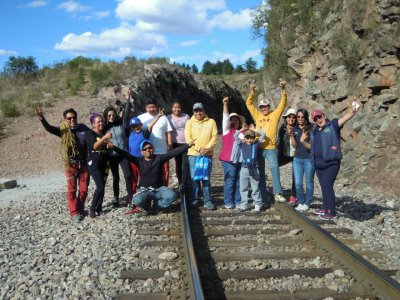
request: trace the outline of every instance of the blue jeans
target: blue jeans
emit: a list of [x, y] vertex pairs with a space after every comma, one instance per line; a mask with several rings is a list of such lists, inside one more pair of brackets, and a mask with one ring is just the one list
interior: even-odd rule
[[224, 204], [228, 206], [234, 206], [239, 205], [241, 201], [240, 192], [240, 183], [239, 179], [240, 177], [241, 163], [234, 163], [223, 161], [221, 161], [223, 166], [224, 174]]
[[280, 180], [280, 174], [278, 161], [277, 154], [277, 149], [259, 149], [258, 158], [258, 163], [260, 179], [259, 185], [260, 189], [261, 196], [263, 204], [268, 204], [267, 197], [266, 183], [265, 168], [265, 159], [267, 159], [272, 176], [273, 190], [273, 194], [281, 194], [282, 190]]
[[[314, 190], [314, 176], [315, 170], [309, 158], [300, 158], [294, 157], [293, 162], [293, 169], [295, 180], [296, 191], [297, 201], [300, 204], [304, 204], [310, 206], [312, 201]], [[306, 181], [306, 192], [304, 195], [303, 182], [303, 178], [304, 174]]]
[[177, 193], [165, 186], [161, 186], [161, 187], [153, 189], [149, 189], [141, 187], [135, 195], [133, 196], [132, 201], [135, 205], [137, 205], [146, 210], [149, 210], [151, 206], [151, 201], [155, 201], [158, 209], [163, 209], [168, 208], [171, 204], [173, 202], [177, 199]]
[[[188, 156], [190, 173], [192, 180], [192, 187], [193, 201], [199, 200], [200, 198], [200, 181], [196, 181], [193, 179], [194, 175], [195, 164], [197, 156]], [[210, 201], [211, 201], [210, 180], [201, 180], [204, 199], [205, 202]], [[210, 157], [209, 168], [209, 173], [210, 171], [209, 178], [210, 178], [212, 167], [212, 157]]]

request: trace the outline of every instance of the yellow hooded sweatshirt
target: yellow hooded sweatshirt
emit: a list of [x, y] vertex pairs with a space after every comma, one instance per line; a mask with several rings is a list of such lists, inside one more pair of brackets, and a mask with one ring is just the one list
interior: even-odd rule
[[209, 149], [206, 154], [208, 156], [213, 156], [213, 149], [216, 144], [218, 135], [216, 123], [214, 120], [205, 115], [205, 116], [202, 120], [198, 120], [193, 116], [186, 122], [185, 129], [185, 139], [188, 144], [195, 139], [195, 145], [188, 149], [188, 155], [195, 156], [201, 155], [199, 152], [201, 147]]
[[264, 131], [266, 135], [264, 141], [260, 144], [259, 149], [276, 149], [277, 143], [277, 133], [279, 121], [281, 117], [286, 106], [287, 98], [287, 94], [285, 90], [281, 92], [281, 97], [280, 102], [278, 106], [275, 111], [269, 112], [265, 117], [261, 112], [254, 104], [255, 93], [250, 92], [250, 93], [246, 101], [246, 106], [250, 113], [256, 124], [256, 129]]

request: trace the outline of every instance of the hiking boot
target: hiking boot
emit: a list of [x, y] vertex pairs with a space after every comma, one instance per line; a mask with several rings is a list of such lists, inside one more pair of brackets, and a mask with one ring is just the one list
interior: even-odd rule
[[290, 204], [295, 204], [296, 202], [296, 197], [292, 196], [290, 196], [289, 201]]
[[78, 213], [77, 215], [72, 216], [72, 222], [75, 224], [77, 224], [81, 222], [81, 217]]
[[215, 208], [214, 204], [210, 201], [206, 201], [204, 206], [209, 210], [214, 210]]
[[286, 199], [280, 194], [278, 193], [274, 195], [275, 201], [280, 202], [286, 202]]

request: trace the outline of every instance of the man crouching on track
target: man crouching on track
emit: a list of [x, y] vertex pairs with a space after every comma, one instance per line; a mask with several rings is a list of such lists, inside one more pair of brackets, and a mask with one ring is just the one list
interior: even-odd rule
[[164, 154], [155, 155], [153, 146], [147, 139], [140, 144], [141, 154], [142, 152], [143, 157], [136, 157], [110, 143], [108, 143], [107, 147], [115, 151], [136, 165], [141, 175], [138, 192], [132, 197], [132, 203], [138, 206], [145, 211], [148, 215], [160, 213], [169, 207], [177, 198], [177, 193], [166, 186], [163, 186], [163, 178], [162, 167], [165, 162], [174, 157], [184, 152], [189, 148], [194, 145], [194, 141], [189, 144], [170, 150]]

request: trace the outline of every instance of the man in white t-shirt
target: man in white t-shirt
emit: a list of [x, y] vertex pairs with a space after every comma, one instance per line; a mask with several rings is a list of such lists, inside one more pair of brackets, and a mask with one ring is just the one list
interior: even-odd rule
[[[166, 116], [162, 116], [154, 125], [151, 130], [149, 139], [155, 150], [154, 154], [164, 154], [169, 150], [167, 149], [172, 149], [173, 142], [172, 141], [172, 133], [173, 129], [171, 125]], [[142, 123], [143, 129], [146, 129], [153, 119], [157, 116], [159, 112], [159, 108], [156, 102], [152, 100], [148, 100], [145, 105], [146, 112], [138, 116], [138, 117]], [[165, 186], [168, 186], [169, 174], [169, 165], [167, 161], [164, 165], [163, 172], [164, 176], [163, 180]]]

